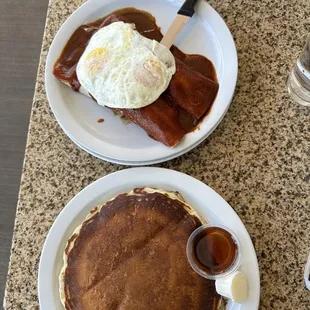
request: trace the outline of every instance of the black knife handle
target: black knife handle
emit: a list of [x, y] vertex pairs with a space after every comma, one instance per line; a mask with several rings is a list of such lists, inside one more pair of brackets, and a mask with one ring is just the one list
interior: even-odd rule
[[199, 0], [186, 0], [178, 12], [179, 15], [183, 15], [191, 17], [193, 16], [195, 12], [194, 7], [198, 1]]

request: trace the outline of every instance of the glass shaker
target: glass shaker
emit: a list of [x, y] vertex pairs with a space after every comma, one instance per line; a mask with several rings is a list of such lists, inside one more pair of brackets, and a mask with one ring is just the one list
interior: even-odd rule
[[305, 106], [310, 106], [310, 35], [308, 35], [306, 44], [304, 48], [291, 71], [287, 81], [287, 85], [288, 91], [292, 99], [298, 103]]

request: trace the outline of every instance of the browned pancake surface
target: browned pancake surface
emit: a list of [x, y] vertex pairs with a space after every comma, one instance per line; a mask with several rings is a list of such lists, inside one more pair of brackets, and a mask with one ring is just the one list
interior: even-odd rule
[[[99, 309], [127, 309], [215, 309], [219, 298], [215, 291], [214, 282], [205, 279], [196, 274], [191, 268], [186, 258], [186, 244], [190, 233], [202, 223], [196, 217], [191, 215], [184, 209], [184, 205], [180, 202], [160, 193], [147, 193], [140, 189], [135, 189], [136, 195], [123, 194], [110, 201], [95, 215], [84, 223], [78, 235], [72, 237], [67, 246], [68, 262], [64, 280], [66, 303], [66, 309]], [[74, 239], [74, 247], [68, 252], [69, 245]]]

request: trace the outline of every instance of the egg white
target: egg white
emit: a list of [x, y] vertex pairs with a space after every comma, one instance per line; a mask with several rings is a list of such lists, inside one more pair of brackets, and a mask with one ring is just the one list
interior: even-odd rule
[[175, 60], [170, 50], [156, 41], [148, 39], [139, 34], [135, 29], [135, 25], [122, 22], [115, 22], [97, 31], [92, 37], [78, 63], [76, 72], [80, 83], [97, 101], [101, 105], [113, 108], [140, 108], [148, 105], [152, 103], [166, 90], [175, 71]]

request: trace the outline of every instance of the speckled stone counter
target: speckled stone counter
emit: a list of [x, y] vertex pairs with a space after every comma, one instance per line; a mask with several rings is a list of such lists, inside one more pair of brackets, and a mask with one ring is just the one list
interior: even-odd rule
[[[257, 253], [261, 275], [261, 309], [310, 309], [310, 292], [305, 289], [303, 282], [303, 270], [310, 247], [310, 108], [304, 108], [292, 102], [288, 97], [285, 85], [287, 75], [303, 44], [310, 29], [310, 0], [233, 0], [214, 0], [210, 2], [226, 21], [235, 39], [239, 58], [239, 77], [234, 99], [225, 119], [210, 137], [196, 149], [181, 157], [159, 166], [178, 170], [193, 176], [209, 185], [227, 200], [242, 219], [251, 236]], [[62, 23], [83, 1], [50, 0], [45, 34], [34, 99], [19, 198], [4, 305], [4, 309], [38, 309], [37, 278], [39, 259], [44, 240], [54, 220], [66, 203], [84, 187], [100, 177], [125, 167], [111, 164], [95, 158], [76, 147], [62, 131], [49, 108], [44, 89], [44, 64], [51, 41]]]

